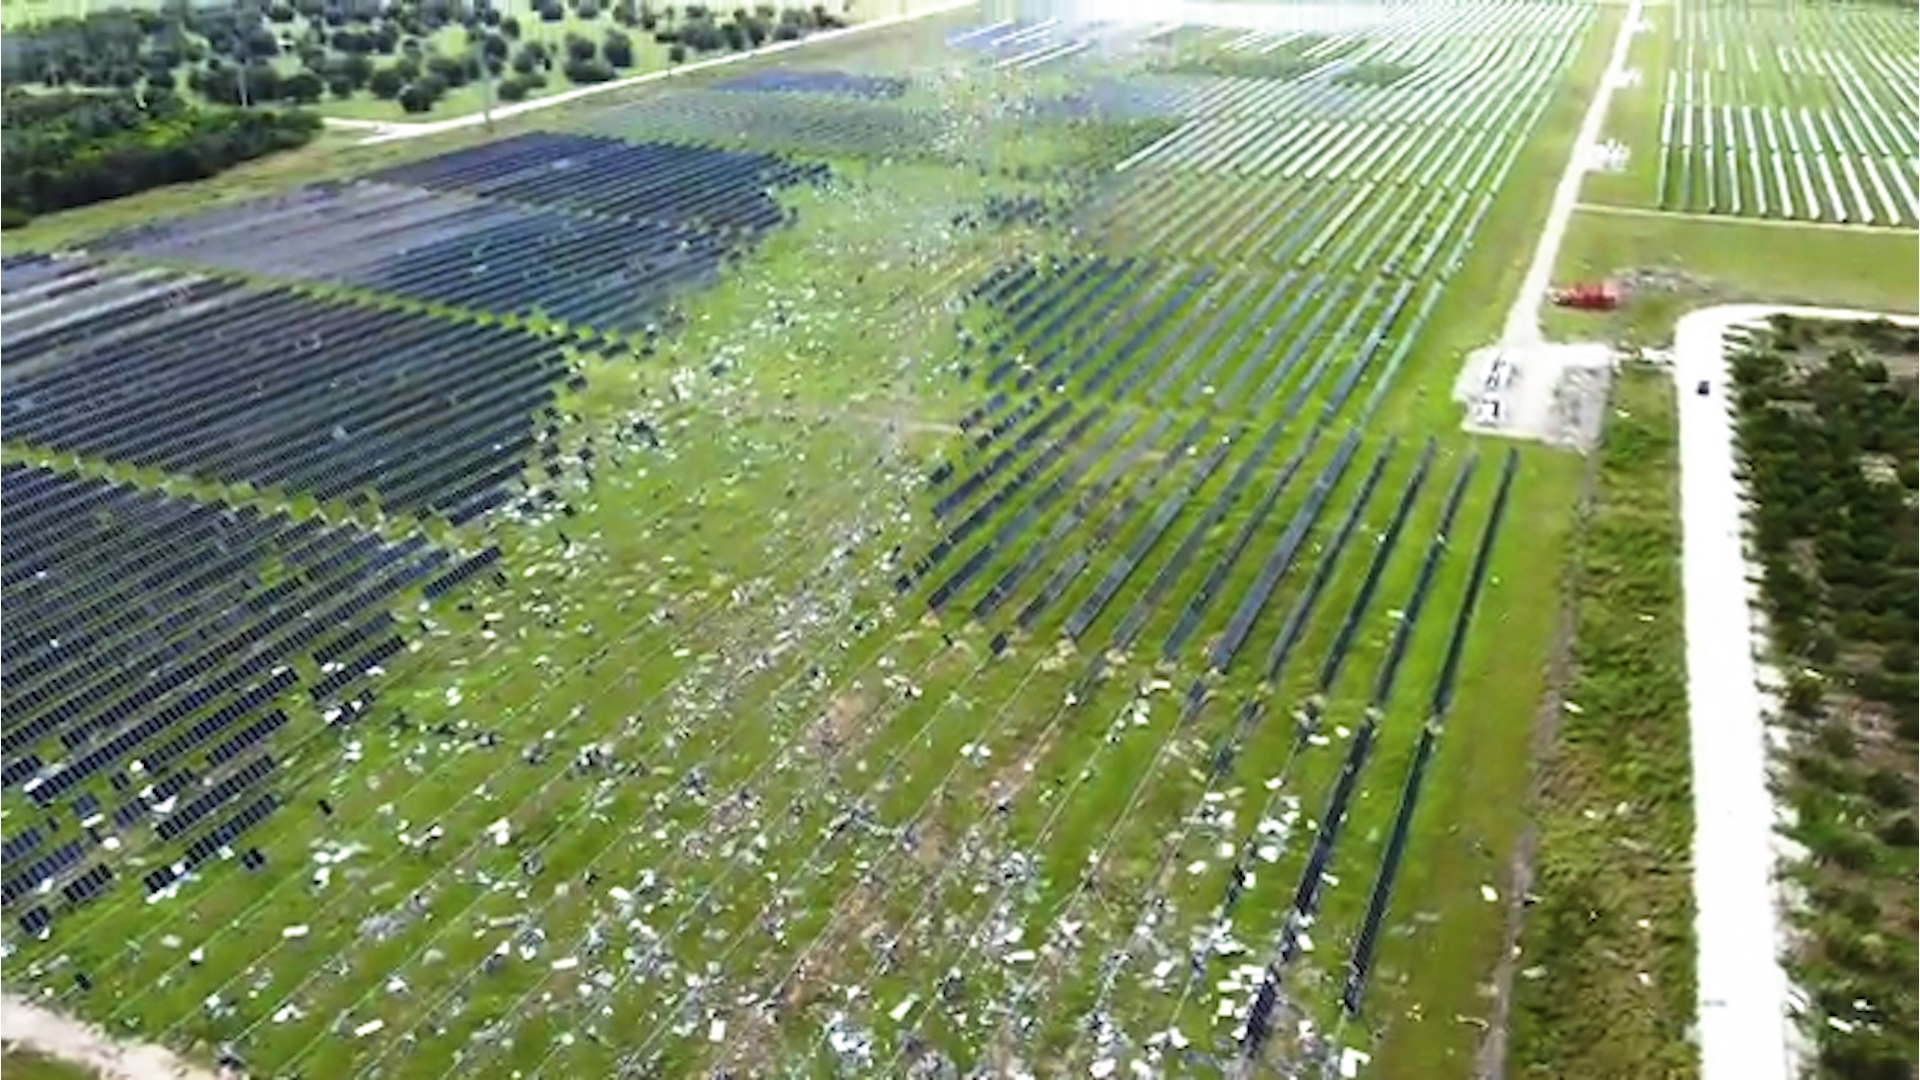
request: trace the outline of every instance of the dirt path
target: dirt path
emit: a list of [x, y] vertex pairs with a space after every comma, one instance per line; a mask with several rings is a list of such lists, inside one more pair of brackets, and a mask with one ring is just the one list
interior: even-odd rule
[[97, 1073], [104, 1080], [224, 1080], [223, 1074], [192, 1063], [160, 1046], [112, 1037], [103, 1031], [12, 994], [0, 994], [0, 1036], [7, 1044], [17, 1044], [39, 1055]]
[[1744, 495], [1736, 476], [1724, 337], [1730, 329], [1776, 314], [1839, 320], [1887, 318], [1910, 325], [1920, 321], [1908, 316], [1817, 308], [1729, 305], [1695, 311], [1678, 321], [1673, 370], [1679, 383], [1684, 607], [1695, 826], [1693, 857], [1698, 953], [1699, 1036], [1702, 1080], [1790, 1080], [1805, 1052], [1789, 1005], [1793, 991], [1782, 963], [1787, 923], [1775, 871], [1780, 858], [1775, 831], [1777, 811], [1768, 780], [1767, 703], [1756, 653], [1761, 646], [1740, 629], [1752, 626], [1743, 522]]

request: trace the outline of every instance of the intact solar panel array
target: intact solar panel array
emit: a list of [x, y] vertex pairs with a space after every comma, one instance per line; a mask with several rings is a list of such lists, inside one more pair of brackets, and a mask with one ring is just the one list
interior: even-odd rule
[[[550, 341], [497, 325], [458, 324], [411, 312], [376, 309], [290, 293], [203, 283], [176, 276], [149, 281], [150, 271], [98, 270], [81, 261], [70, 277], [84, 284], [57, 297], [35, 292], [30, 302], [11, 301], [3, 343], [10, 362], [0, 420], [11, 437], [34, 445], [218, 481], [354, 501], [372, 491], [386, 511], [439, 514], [462, 523], [500, 504], [538, 439], [535, 415], [552, 409], [566, 363]], [[130, 311], [133, 321], [101, 331], [102, 323]], [[74, 327], [93, 327], [85, 342], [64, 336]]]
[[786, 216], [768, 189], [826, 178], [826, 166], [794, 164], [774, 155], [661, 143], [635, 144], [605, 137], [533, 132], [520, 136], [399, 166], [369, 176], [369, 180], [471, 194], [611, 217], [752, 234], [778, 226]]
[[518, 315], [544, 322], [625, 336], [653, 329], [676, 293], [713, 282], [725, 262], [794, 216], [773, 197], [774, 189], [827, 177], [825, 166], [792, 163], [778, 156], [663, 143], [639, 144], [583, 135], [530, 133], [344, 182], [319, 184], [119, 232], [95, 245], [97, 250], [299, 280], [344, 284], [471, 311]]
[[[164, 890], [185, 873], [219, 855], [277, 807], [275, 736], [298, 737], [284, 704], [301, 690], [321, 707], [372, 700], [381, 663], [405, 647], [390, 608], [402, 594], [436, 584], [442, 594], [499, 558], [495, 547], [457, 561], [418, 534], [396, 542], [359, 529], [167, 494], [33, 466], [0, 466], [0, 512], [7, 524], [7, 561], [0, 569], [0, 605], [8, 615], [0, 645], [0, 744], [10, 764], [1, 780], [47, 813], [2, 841], [4, 905], [55, 895], [77, 906], [114, 887], [116, 860], [133, 852], [168, 865], [143, 873], [148, 891]], [[16, 916], [28, 934], [46, 931], [55, 915], [42, 903]], [[328, 674], [308, 685], [298, 672], [313, 663]], [[244, 865], [264, 865], [264, 857], [249, 851]], [[180, 845], [185, 857], [162, 853], [162, 846]]]

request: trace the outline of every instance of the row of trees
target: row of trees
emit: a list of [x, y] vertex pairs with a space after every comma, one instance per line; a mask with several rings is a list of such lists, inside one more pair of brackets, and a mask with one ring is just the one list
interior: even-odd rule
[[174, 94], [29, 93], [11, 89], [4, 94], [5, 127], [0, 134], [0, 217], [8, 228], [28, 222], [35, 215], [120, 197], [160, 185], [206, 179], [236, 164], [308, 142], [321, 128], [318, 118], [305, 113], [195, 107]]
[[[38, 82], [50, 88], [75, 87], [176, 92], [187, 87], [210, 102], [240, 105], [280, 102], [303, 105], [368, 93], [416, 112], [427, 111], [448, 91], [488, 74], [500, 78], [499, 97], [513, 101], [543, 86], [555, 69], [576, 85], [606, 81], [639, 63], [631, 28], [649, 34], [676, 64], [694, 54], [751, 48], [772, 40], [791, 40], [840, 21], [823, 7], [781, 9], [772, 4], [736, 7], [724, 15], [702, 5], [657, 7], [635, 0], [544, 0], [534, 9], [540, 23], [596, 24], [606, 31], [600, 41], [571, 30], [562, 44], [549, 41], [492, 7], [442, 0], [299, 0], [267, 4], [248, 0], [230, 7], [200, 9], [185, 1], [160, 10], [109, 10], [13, 33], [9, 62], [0, 73], [9, 83]], [[549, 44], [564, 50], [556, 66]]]
[[1753, 540], [1763, 571], [1762, 590], [1788, 680], [1785, 717], [1796, 733], [1783, 792], [1795, 811], [1794, 836], [1809, 854], [1796, 873], [1812, 902], [1797, 916], [1802, 931], [1794, 958], [1795, 976], [1814, 1002], [1809, 1025], [1823, 1075], [1851, 1080], [1910, 1080], [1920, 1059], [1920, 1009], [1912, 976], [1920, 957], [1910, 908], [1920, 825], [1915, 819], [1915, 745], [1920, 698], [1915, 641], [1920, 632], [1920, 549], [1913, 504], [1920, 491], [1920, 401], [1912, 375], [1893, 376], [1888, 360], [1911, 372], [1920, 343], [1912, 331], [1885, 324], [1853, 325], [1779, 319], [1733, 360], [1737, 429], [1752, 505]]

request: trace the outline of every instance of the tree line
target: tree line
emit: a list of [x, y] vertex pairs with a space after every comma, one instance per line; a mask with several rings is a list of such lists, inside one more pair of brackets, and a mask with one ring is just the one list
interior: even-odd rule
[[24, 224], [36, 215], [112, 199], [162, 185], [209, 178], [238, 163], [305, 144], [321, 129], [319, 117], [295, 111], [200, 108], [171, 93], [28, 92], [9, 88], [0, 99], [5, 125], [0, 131], [0, 225], [9, 228]]
[[1910, 1080], [1920, 1059], [1920, 1009], [1912, 977], [1919, 959], [1912, 905], [1920, 822], [1916, 821], [1915, 744], [1920, 738], [1920, 689], [1915, 642], [1920, 635], [1920, 540], [1914, 509], [1920, 494], [1920, 401], [1913, 371], [1920, 358], [1920, 333], [1888, 323], [1826, 323], [1780, 318], [1733, 358], [1736, 429], [1750, 495], [1752, 536], [1779, 664], [1788, 673], [1783, 718], [1793, 735], [1779, 789], [1793, 810], [1792, 836], [1808, 854], [1791, 872], [1809, 901], [1794, 912], [1798, 932], [1789, 962], [1812, 1002], [1806, 1021], [1821, 1076], [1851, 1080]]
[[[540, 40], [516, 19], [489, 5], [439, 0], [277, 0], [203, 9], [181, 0], [159, 10], [107, 10], [56, 20], [11, 34], [9, 61], [0, 74], [8, 84], [39, 83], [49, 88], [140, 89], [153, 93], [190, 91], [208, 103], [247, 106], [270, 104], [311, 105], [366, 93], [414, 113], [430, 111], [448, 92], [484, 78], [498, 79], [495, 89], [501, 100], [520, 100], [545, 87], [555, 73], [580, 86], [614, 79], [639, 63], [635, 34], [647, 34], [676, 65], [696, 55], [756, 47], [770, 40], [792, 40], [842, 23], [822, 5], [782, 8], [768, 2], [723, 12], [698, 4], [657, 6], [638, 0], [538, 0], [529, 17], [545, 25], [568, 22], [596, 33], [569, 32], [557, 44]], [[464, 31], [454, 48], [436, 47], [435, 36], [456, 26]]]

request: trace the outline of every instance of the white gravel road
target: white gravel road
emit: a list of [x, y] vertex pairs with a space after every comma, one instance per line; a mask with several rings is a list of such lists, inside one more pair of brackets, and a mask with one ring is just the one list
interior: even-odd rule
[[1518, 295], [1506, 319], [1500, 342], [1501, 348], [1517, 352], [1544, 342], [1539, 316], [1541, 304], [1545, 302], [1561, 244], [1579, 203], [1579, 195], [1598, 144], [1615, 89], [1624, 83], [1632, 40], [1642, 24], [1643, 0], [1631, 0], [1616, 36], [1608, 63], [1587, 109], [1555, 192]]
[[1760, 687], [1743, 536], [1743, 495], [1736, 480], [1725, 341], [1728, 330], [1779, 313], [1826, 319], [1892, 318], [1911, 324], [1913, 317], [1829, 309], [1730, 304], [1694, 312], [1679, 320], [1673, 364], [1679, 392], [1684, 599], [1691, 752], [1696, 822], [1693, 847], [1698, 953], [1698, 1001], [1702, 1080], [1791, 1080], [1802, 1043], [1790, 1010], [1790, 982], [1780, 959], [1785, 943], [1775, 830], [1777, 809], [1768, 786], [1767, 702]]

